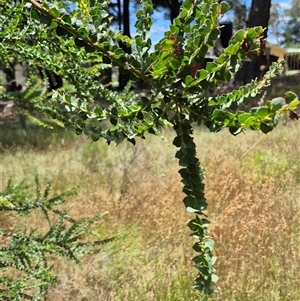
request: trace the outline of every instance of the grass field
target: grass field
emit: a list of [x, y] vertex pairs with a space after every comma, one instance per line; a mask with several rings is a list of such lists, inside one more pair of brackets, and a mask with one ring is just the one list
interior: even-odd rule
[[[183, 196], [171, 132], [165, 132], [167, 141], [151, 136], [144, 141], [139, 141], [135, 147], [128, 144], [117, 146], [107, 146], [104, 141], [92, 143], [83, 136], [76, 137], [68, 130], [45, 130], [29, 124], [25, 131], [16, 126], [5, 124], [0, 128], [1, 184], [2, 190], [10, 177], [16, 183], [24, 179], [33, 182], [35, 173], [39, 173], [42, 184], [52, 181], [52, 193], [56, 194], [78, 185], [78, 194], [67, 201], [67, 206], [72, 206], [71, 214], [78, 217], [109, 211], [104, 221], [95, 228], [95, 233], [102, 238], [122, 233], [120, 239], [106, 245], [99, 254], [83, 258], [83, 267], [75, 266], [66, 261], [56, 262], [56, 268], [62, 283], [51, 289], [47, 301], [78, 300], [125, 301], [186, 301], [197, 300], [192, 287], [196, 271], [191, 263], [193, 242], [186, 224], [193, 216], [185, 211], [182, 201]], [[200, 159], [207, 172], [206, 189], [209, 206], [208, 215], [212, 221], [210, 232], [216, 242], [215, 252], [218, 257], [216, 267], [219, 278], [219, 292], [214, 301], [296, 301], [300, 299], [300, 122], [290, 120], [286, 126], [280, 125], [272, 132], [267, 135], [251, 132], [234, 137], [225, 130], [217, 134], [212, 134], [203, 129], [197, 130], [195, 134]], [[0, 226], [18, 227], [18, 220], [1, 215]], [[39, 214], [26, 223], [30, 229], [39, 226]]]

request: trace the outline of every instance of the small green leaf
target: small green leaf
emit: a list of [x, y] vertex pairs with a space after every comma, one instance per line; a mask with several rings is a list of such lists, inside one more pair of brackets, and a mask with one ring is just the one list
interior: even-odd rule
[[76, 46], [81, 47], [85, 47], [86, 44], [84, 40], [76, 37], [74, 41]]
[[210, 33], [208, 37], [207, 43], [212, 46], [213, 46], [215, 42], [219, 36], [220, 34], [220, 30], [218, 28], [214, 28]]
[[127, 141], [134, 145], [136, 145], [136, 142], [134, 138], [128, 138]]
[[296, 110], [300, 103], [300, 101], [297, 99], [292, 100], [289, 104], [289, 110], [293, 111]]
[[111, 110], [111, 115], [116, 116], [114, 117], [118, 117], [118, 111], [116, 107], [113, 107]]
[[187, 211], [193, 213], [201, 211], [206, 209], [207, 205], [205, 201], [200, 201], [195, 198], [196, 197], [190, 196], [188, 196], [183, 199], [183, 201], [184, 203]]
[[148, 133], [151, 134], [155, 135], [156, 133], [154, 129], [153, 128], [149, 128]]
[[[240, 46], [240, 44], [238, 43], [234, 43], [236, 44], [231, 44], [226, 48], [224, 49], [224, 53], [228, 54], [229, 55], [234, 55], [239, 50]], [[233, 59], [232, 57], [231, 59]]]
[[176, 136], [173, 141], [173, 145], [177, 147], [180, 147], [181, 145], [181, 138], [178, 136]]
[[111, 64], [111, 59], [107, 56], [103, 56], [102, 59], [103, 63], [106, 64]]
[[98, 116], [102, 116], [103, 112], [101, 108], [99, 107], [94, 107], [94, 113]]
[[196, 74], [196, 76], [199, 80], [203, 80], [208, 76], [209, 72], [207, 70], [203, 69], [199, 70], [198, 70]]
[[86, 44], [85, 46], [85, 50], [87, 53], [91, 53], [95, 52], [95, 48], [91, 45], [90, 44]]
[[53, 29], [57, 28], [58, 25], [57, 22], [56, 23], [53, 19], [50, 24], [50, 28]]
[[220, 9], [222, 14], [224, 14], [230, 10], [230, 6], [227, 2], [223, 2], [223, 0], [220, 4]]
[[239, 127], [229, 127], [229, 131], [232, 135], [236, 136], [242, 132], [243, 130], [243, 128]]
[[270, 111], [268, 107], [260, 107], [254, 114], [254, 115], [257, 119], [262, 120], [266, 118], [270, 112]]
[[39, 20], [40, 18], [39, 12], [37, 10], [33, 9], [32, 9], [30, 14], [31, 18], [35, 20]]
[[190, 220], [187, 226], [193, 231], [197, 231], [199, 226], [198, 224], [197, 226], [197, 222], [196, 219], [192, 219], [194, 220]]
[[78, 33], [80, 33], [83, 38], [84, 36], [84, 38], [88, 37], [88, 32], [86, 28], [82, 27], [78, 29]]
[[226, 119], [227, 112], [223, 111], [224, 110], [215, 109], [212, 116], [215, 121], [222, 121], [220, 122], [224, 121], [225, 117]]
[[254, 116], [250, 116], [249, 118], [245, 120], [244, 125], [245, 128], [249, 128], [250, 127], [256, 122], [256, 118]]
[[202, 245], [197, 242], [193, 245], [193, 250], [197, 252], [202, 253], [203, 252], [203, 248]]
[[292, 91], [288, 91], [288, 92], [284, 94], [286, 102], [288, 104], [293, 101], [298, 99], [297, 95], [293, 92]]
[[59, 36], [64, 36], [68, 34], [68, 31], [64, 28], [60, 26], [59, 25], [56, 29], [56, 34]]
[[245, 30], [241, 29], [237, 31], [234, 35], [231, 40], [232, 43], [241, 42], [244, 40], [245, 32]]
[[266, 134], [273, 130], [273, 126], [270, 125], [265, 123], [261, 123], [260, 128], [261, 131]]
[[114, 51], [115, 55], [115, 56], [120, 57], [120, 56], [124, 56], [125, 54], [124, 50], [120, 48], [118, 48]]
[[190, 1], [192, 0], [188, 1], [183, 1], [183, 6], [184, 10], [188, 11], [189, 10], [190, 10], [193, 5], [193, 2], [195, 1]]
[[116, 118], [110, 118], [110, 121], [112, 125], [116, 126], [118, 122]]
[[47, 16], [43, 14], [41, 14], [40, 18], [40, 22], [43, 24], [47, 24], [47, 25], [51, 24], [52, 20]]
[[56, 18], [58, 18], [60, 15], [59, 11], [56, 7], [52, 7], [51, 9], [50, 7], [49, 13], [50, 13]]
[[194, 81], [195, 83], [195, 80], [192, 76], [188, 75], [185, 79], [185, 84], [188, 88], [189, 87], [193, 84]]
[[63, 21], [69, 24], [70, 26], [72, 23], [72, 21], [70, 15], [66, 14], [67, 15], [63, 15], [63, 18], [62, 16]]
[[205, 248], [211, 249], [209, 250], [212, 251], [214, 247], [214, 243], [215, 244], [213, 240], [212, 239], [208, 239], [205, 243]]
[[213, 283], [219, 282], [218, 281], [219, 277], [215, 274], [212, 274], [211, 277]]
[[91, 133], [90, 135], [91, 139], [95, 142], [99, 140], [99, 138], [100, 138], [98, 134], [94, 133]]
[[176, 34], [178, 34], [180, 30], [178, 26], [172, 24], [171, 26], [170, 24], [170, 29], [171, 33]]
[[209, 301], [209, 299], [208, 295], [203, 295], [205, 296], [201, 297], [201, 301]]
[[143, 120], [144, 118], [144, 116], [142, 112], [140, 111], [139, 110], [136, 116], [139, 120]]
[[286, 103], [285, 99], [281, 97], [277, 97], [279, 98], [275, 98], [271, 101], [272, 107], [273, 105], [274, 110], [276, 110], [276, 111], [282, 108]]
[[251, 114], [249, 113], [243, 113], [245, 114], [241, 114], [238, 116], [238, 120], [241, 124], [245, 123], [246, 120], [250, 117], [251, 117]]

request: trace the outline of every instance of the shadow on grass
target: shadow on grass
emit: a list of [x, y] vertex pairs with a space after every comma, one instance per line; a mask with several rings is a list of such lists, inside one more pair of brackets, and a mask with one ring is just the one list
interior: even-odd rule
[[27, 121], [26, 128], [22, 127], [21, 123], [18, 119], [6, 120], [1, 119], [0, 122], [0, 152], [4, 152], [6, 150], [11, 150], [17, 148], [24, 147], [37, 150], [46, 150], [54, 146], [60, 145], [62, 146], [67, 145], [67, 142], [75, 139], [76, 135], [73, 128], [62, 128], [54, 125], [54, 129], [49, 129], [45, 128]]

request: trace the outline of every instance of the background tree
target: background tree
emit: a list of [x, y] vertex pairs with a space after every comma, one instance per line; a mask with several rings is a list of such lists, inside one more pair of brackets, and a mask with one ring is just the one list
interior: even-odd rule
[[[122, 3], [123, 3], [122, 10], [123, 11], [119, 12], [122, 16], [123, 24], [122, 23], [123, 34], [129, 38], [131, 38], [130, 29], [130, 8], [129, 10], [130, 1], [128, 0], [123, 0]], [[130, 77], [128, 72], [123, 72], [126, 71], [122, 68], [120, 68], [119, 71], [119, 90], [123, 90], [126, 86], [129, 81]], [[131, 46], [121, 41], [119, 42], [121, 49], [123, 49], [125, 53], [130, 54], [131, 52]]]
[[247, 15], [247, 7], [245, 2], [238, 0], [231, 0], [227, 1], [230, 6], [233, 13], [233, 29], [235, 30], [242, 29], [246, 27]]
[[[134, 4], [128, 0], [120, 1], [122, 0], [118, 0], [115, 2], [110, 2], [110, 11], [113, 17], [113, 23], [117, 24], [117, 28], [121, 33], [129, 38], [131, 38], [130, 27], [131, 26], [130, 21], [130, 14], [132, 13], [130, 10], [130, 4]], [[123, 90], [126, 86], [129, 81], [129, 73], [124, 70], [124, 68], [119, 68], [118, 83], [118, 88], [119, 90]], [[121, 49], [123, 49], [126, 53], [130, 54], [131, 52], [131, 46], [121, 41], [119, 41], [119, 45]]]
[[291, 46], [299, 46], [300, 44], [300, 1], [298, 0], [292, 0], [291, 7], [290, 9], [286, 9], [284, 13], [285, 19], [287, 20], [283, 32], [283, 39], [282, 43], [288, 47]]
[[281, 8], [281, 7], [279, 3], [273, 3], [271, 6], [270, 11], [269, 28], [271, 35], [275, 38], [276, 44], [276, 45], [280, 45], [281, 35], [282, 34], [281, 29], [283, 21], [281, 14], [280, 15], [279, 11]]
[[154, 0], [153, 3], [153, 7], [155, 8], [159, 8], [159, 7], [167, 9], [166, 17], [167, 16], [168, 16], [171, 22], [178, 16], [180, 9], [180, 8], [182, 1], [176, 0], [164, 0], [160, 1]]
[[239, 3], [233, 7], [234, 13], [233, 26], [235, 30], [236, 30], [247, 27], [246, 26], [246, 22], [247, 8], [245, 4], [243, 3]]
[[[270, 15], [271, 0], [252, 0], [252, 2], [247, 22], [247, 27], [252, 27], [261, 26], [265, 29], [263, 34], [263, 38], [266, 39], [267, 37], [268, 26]], [[248, 83], [252, 80], [260, 77], [260, 65], [261, 57], [254, 54], [250, 56], [248, 61], [244, 61], [241, 70], [237, 74], [235, 78], [235, 82], [244, 84]]]

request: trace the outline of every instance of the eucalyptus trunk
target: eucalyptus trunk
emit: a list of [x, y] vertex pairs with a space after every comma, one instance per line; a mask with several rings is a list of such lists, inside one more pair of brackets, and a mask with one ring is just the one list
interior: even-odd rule
[[[131, 37], [130, 34], [130, 16], [129, 5], [130, 1], [128, 0], [123, 0], [123, 9], [122, 13], [123, 27], [123, 34], [129, 37]], [[119, 90], [123, 90], [128, 82], [129, 80], [129, 73], [126, 73], [122, 71], [119, 74]], [[131, 52], [131, 47], [128, 47], [125, 42], [120, 42], [120, 49], [121, 47], [124, 51], [126, 53], [130, 54]]]
[[[252, 0], [252, 3], [247, 23], [247, 27], [252, 27], [261, 26], [265, 29], [264, 34], [264, 38], [268, 37], [267, 36], [267, 31], [270, 14], [271, 0]], [[256, 78], [260, 78], [260, 74], [261, 56], [253, 55], [253, 56], [250, 62], [243, 62], [241, 70], [236, 74], [235, 81], [239, 83], [245, 84]]]

